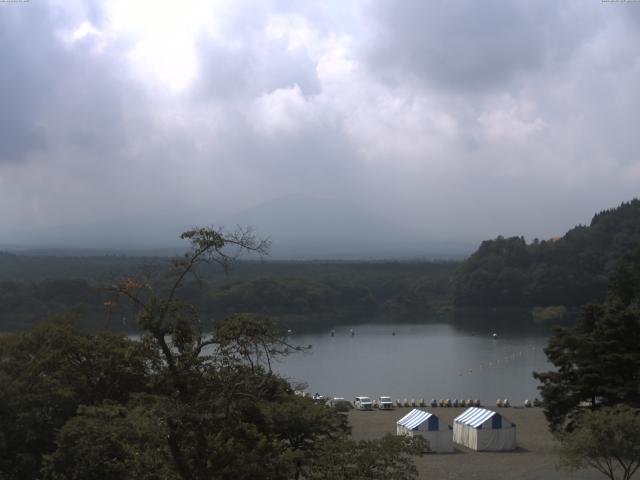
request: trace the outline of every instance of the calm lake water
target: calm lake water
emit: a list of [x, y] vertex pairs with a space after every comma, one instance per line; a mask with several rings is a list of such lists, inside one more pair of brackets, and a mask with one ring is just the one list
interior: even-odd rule
[[[412, 325], [375, 325], [337, 327], [333, 338], [328, 332], [323, 334], [293, 334], [289, 339], [295, 345], [313, 345], [308, 352], [291, 354], [274, 367], [279, 373], [294, 381], [308, 382], [308, 392], [351, 399], [358, 395], [378, 396], [389, 395], [394, 399], [468, 398], [479, 399], [486, 404], [493, 404], [497, 398], [508, 398], [512, 404], [521, 404], [526, 399], [538, 398], [537, 381], [532, 378], [532, 371], [546, 371], [550, 368], [543, 351], [549, 337], [541, 334], [499, 333], [496, 341], [492, 337], [492, 331], [475, 332], [460, 330], [448, 324]], [[355, 335], [351, 337], [350, 328], [354, 329]]]

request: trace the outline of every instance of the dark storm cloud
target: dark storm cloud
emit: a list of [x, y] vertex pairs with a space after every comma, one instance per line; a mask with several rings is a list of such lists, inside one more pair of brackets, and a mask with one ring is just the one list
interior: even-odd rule
[[[29, 153], [51, 151], [66, 146], [90, 151], [93, 156], [97, 151], [106, 152], [124, 145], [127, 138], [123, 113], [126, 108], [142, 108], [134, 87], [122, 74], [125, 69], [119, 51], [111, 49], [100, 50], [96, 36], [90, 35], [72, 43], [64, 41], [64, 35], [70, 36], [70, 28], [78, 28], [58, 8], [38, 2], [31, 2], [9, 11], [3, 4], [0, 13], [0, 40], [2, 44], [0, 51], [0, 132], [0, 162], [24, 162]], [[102, 14], [98, 8], [92, 8], [91, 17], [99, 21]]]
[[464, 0], [421, 2], [396, 2], [389, 0], [367, 2], [365, 15], [373, 21], [375, 28], [363, 47], [372, 69], [391, 82], [401, 82], [411, 78], [435, 87], [471, 93], [479, 93], [502, 88], [519, 76], [542, 67], [545, 62], [552, 62], [565, 58], [581, 38], [583, 25], [572, 25], [570, 21], [576, 21], [569, 4], [549, 1], [512, 1], [488, 0], [484, 1]]
[[126, 71], [126, 64], [111, 52], [94, 53], [93, 39], [89, 38], [74, 45], [73, 50], [66, 52], [65, 62], [59, 72], [60, 77], [51, 93], [51, 107], [47, 112], [51, 120], [59, 122], [58, 126], [52, 128], [57, 142], [84, 150], [106, 153], [117, 151], [127, 146], [133, 133], [128, 129], [127, 110], [144, 117], [145, 103], [135, 83], [121, 73]]
[[194, 22], [191, 9], [197, 2], [181, 5], [160, 2], [148, 10], [128, 1], [116, 16], [117, 2], [53, 1], [0, 6], [0, 223], [13, 228], [93, 222], [130, 215], [156, 218], [160, 224], [211, 223], [243, 209], [284, 195], [299, 194], [356, 202], [432, 238], [480, 238], [498, 234], [555, 235], [604, 208], [636, 195], [640, 177], [636, 118], [640, 105], [638, 54], [640, 4], [615, 5], [594, 1], [411, 1], [369, 0], [342, 2], [224, 0], [203, 6]]
[[[43, 5], [36, 4], [27, 8], [21, 5], [2, 6], [0, 13], [0, 96], [0, 162], [7, 163], [23, 161], [27, 153], [45, 147], [45, 137], [43, 119], [40, 115], [40, 108], [47, 99], [47, 90], [54, 80], [49, 65], [50, 60], [55, 64], [59, 59], [59, 55], [52, 42], [51, 33], [52, 20], [49, 10]], [[40, 29], [32, 31], [32, 24], [41, 25]]]

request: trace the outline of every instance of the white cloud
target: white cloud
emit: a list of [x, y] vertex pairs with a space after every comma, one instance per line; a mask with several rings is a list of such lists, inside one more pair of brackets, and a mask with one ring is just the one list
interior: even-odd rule
[[262, 134], [275, 135], [281, 134], [292, 135], [299, 131], [309, 122], [313, 122], [316, 116], [313, 102], [305, 99], [297, 84], [290, 88], [279, 89], [264, 94], [255, 100], [251, 109], [247, 113], [248, 120], [253, 126], [256, 131]]
[[535, 135], [543, 130], [545, 126], [544, 120], [535, 115], [533, 104], [529, 101], [516, 102], [514, 98], [507, 94], [500, 97], [491, 108], [481, 113], [478, 118], [478, 122], [483, 132], [489, 142], [515, 142], [519, 143], [532, 142], [536, 142]]

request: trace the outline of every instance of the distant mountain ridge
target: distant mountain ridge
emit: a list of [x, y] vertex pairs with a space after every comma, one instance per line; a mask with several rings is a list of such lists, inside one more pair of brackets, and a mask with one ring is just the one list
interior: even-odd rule
[[601, 211], [594, 216], [589, 226], [576, 226], [560, 238], [544, 241], [535, 240], [528, 245], [523, 237], [499, 238], [482, 242], [481, 246], [464, 263], [456, 273], [453, 283], [455, 305], [462, 306], [544, 306], [556, 305], [575, 306], [594, 301], [601, 301], [606, 293], [608, 278], [623, 258], [640, 248], [640, 200], [634, 199], [615, 208]]
[[400, 235], [409, 233], [406, 229], [356, 204], [335, 199], [318, 198], [304, 195], [289, 195], [276, 198], [244, 210], [225, 219], [224, 224], [251, 225], [262, 234], [279, 237], [288, 240], [311, 241], [315, 239], [320, 241], [333, 240], [360, 241], [373, 237], [385, 241], [396, 239]]
[[453, 241], [428, 238], [414, 229], [401, 225], [358, 204], [337, 199], [318, 198], [305, 195], [288, 195], [271, 200], [242, 211], [225, 219], [223, 224], [231, 227], [235, 225], [251, 225], [260, 236], [270, 236], [272, 243], [272, 257], [278, 259], [359, 259], [364, 260], [390, 258], [462, 259], [471, 253], [475, 244], [468, 241]]
[[168, 214], [166, 218], [156, 213], [145, 217], [108, 219], [22, 231], [0, 236], [0, 249], [19, 253], [63, 256], [74, 255], [86, 256], [107, 254], [142, 255], [171, 255], [183, 251], [187, 244], [178, 238], [181, 232], [195, 225], [224, 226], [231, 231], [238, 226], [251, 226], [259, 237], [270, 237], [272, 242], [271, 257], [278, 260], [306, 260], [451, 259], [461, 260], [471, 253], [477, 243], [463, 240], [451, 241], [447, 239], [427, 238], [419, 232], [380, 215], [366, 206], [343, 200], [318, 198], [305, 195], [288, 195], [265, 202], [226, 216], [203, 210], [183, 213], [178, 219]]

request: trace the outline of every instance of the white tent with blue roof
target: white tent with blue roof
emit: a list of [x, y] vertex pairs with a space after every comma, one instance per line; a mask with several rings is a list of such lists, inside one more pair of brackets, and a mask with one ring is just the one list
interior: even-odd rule
[[504, 451], [516, 449], [516, 425], [506, 420], [500, 413], [482, 408], [473, 407], [466, 410], [454, 419], [453, 432], [453, 441], [459, 444], [477, 451]]
[[451, 427], [441, 422], [437, 416], [429, 412], [417, 409], [413, 409], [406, 415], [397, 421], [397, 435], [405, 435], [410, 436], [419, 435], [426, 439], [429, 443], [430, 451], [440, 453], [453, 451]]

